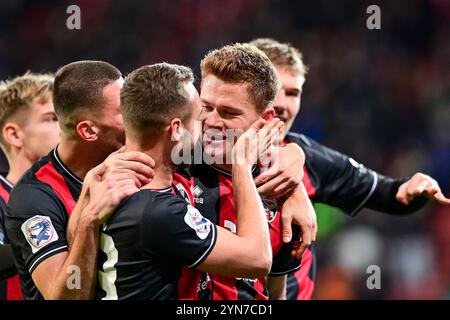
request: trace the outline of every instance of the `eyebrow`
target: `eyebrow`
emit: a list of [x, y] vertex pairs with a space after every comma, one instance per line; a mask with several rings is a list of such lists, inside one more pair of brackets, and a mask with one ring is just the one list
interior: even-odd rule
[[49, 111], [47, 112], [46, 112], [40, 116], [56, 115], [57, 114], [53, 111]]
[[286, 88], [285, 91], [299, 93], [302, 91], [296, 88]]
[[226, 110], [227, 111], [239, 113], [243, 113], [243, 111], [241, 109], [237, 108], [227, 105], [221, 105], [217, 106], [203, 99], [201, 99], [202, 103], [209, 106], [215, 107], [219, 107]]

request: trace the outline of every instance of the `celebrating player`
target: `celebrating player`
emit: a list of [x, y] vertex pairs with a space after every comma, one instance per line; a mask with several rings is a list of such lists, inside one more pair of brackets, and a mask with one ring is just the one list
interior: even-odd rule
[[[126, 134], [126, 151], [142, 151], [156, 160], [154, 179], [140, 191], [123, 201], [102, 229], [100, 250], [98, 299], [155, 299], [198, 298], [196, 294], [198, 282], [186, 280], [182, 283], [183, 266], [222, 275], [238, 277], [264, 277], [269, 272], [272, 261], [269, 232], [265, 213], [250, 170], [258, 158], [258, 152], [262, 152], [271, 145], [283, 123], [276, 119], [269, 122], [259, 118], [250, 128], [259, 133], [252, 136], [251, 130], [238, 139], [232, 153], [234, 165], [231, 173], [238, 215], [236, 234], [213, 223], [192, 206], [190, 197], [184, 198], [190, 191], [189, 182], [172, 184], [176, 167], [173, 163], [175, 149], [191, 153], [199, 134], [194, 128], [202, 110], [198, 93], [193, 84], [193, 72], [187, 67], [163, 63], [142, 67], [132, 72], [127, 78], [121, 93], [121, 105]], [[187, 289], [187, 281], [193, 285]], [[194, 276], [192, 272], [187, 271], [190, 277]], [[264, 149], [258, 150], [258, 144]], [[179, 175], [177, 181], [183, 180]], [[185, 296], [188, 291], [191, 297]]]
[[48, 74], [37, 74], [27, 73], [12, 80], [0, 83], [0, 126], [2, 133], [0, 137], [0, 145], [8, 161], [9, 171], [6, 177], [0, 176], [0, 236], [1, 278], [8, 278], [0, 283], [0, 300], [18, 300], [22, 298], [19, 278], [14, 262], [12, 250], [5, 231], [4, 218], [6, 207], [11, 189], [25, 171], [34, 163], [56, 146], [60, 139], [60, 130], [54, 110], [51, 97], [53, 85], [53, 76]]
[[[120, 90], [122, 83], [121, 73], [110, 64], [99, 61], [81, 61], [64, 66], [56, 73], [53, 90], [53, 101], [61, 129], [61, 141], [58, 147], [32, 166], [15, 186], [9, 200], [5, 222], [8, 234], [21, 278], [22, 290], [25, 299], [85, 299], [93, 297], [96, 279], [96, 262], [98, 243], [99, 227], [123, 198], [137, 191], [142, 184], [147, 183], [152, 174], [152, 160], [142, 153], [117, 153], [106, 159], [110, 153], [123, 146], [124, 134], [120, 107]], [[70, 276], [78, 276], [80, 286], [68, 286]], [[82, 187], [83, 177], [87, 183], [77, 205]], [[69, 219], [72, 213], [77, 219]]]
[[[389, 178], [367, 168], [349, 157], [322, 145], [304, 135], [293, 133], [289, 131], [299, 111], [302, 90], [307, 70], [302, 60], [302, 54], [295, 48], [288, 44], [278, 42], [272, 39], [258, 39], [251, 42], [267, 55], [275, 67], [282, 86], [276, 97], [274, 105], [277, 116], [285, 122], [283, 140], [299, 144], [305, 152], [304, 183], [312, 200], [338, 207], [348, 214], [354, 216], [364, 207], [395, 215], [403, 215], [412, 213], [423, 207], [428, 199], [434, 200], [441, 204], [448, 205], [450, 201], [442, 193], [437, 182], [433, 178], [421, 173], [417, 173], [410, 177], [398, 179]], [[303, 256], [303, 265], [301, 269], [288, 275], [288, 299], [311, 299], [314, 291], [315, 269], [313, 246]], [[262, 193], [271, 194], [270, 188], [263, 187]], [[254, 182], [258, 183], [265, 179], [264, 174]]]
[[[232, 140], [227, 137], [229, 130], [245, 130], [257, 119], [261, 117], [267, 119], [273, 118], [275, 113], [272, 107], [275, 96], [279, 89], [279, 84], [275, 70], [266, 56], [254, 46], [246, 44], [235, 44], [210, 52], [201, 62], [202, 81], [201, 88], [201, 98], [203, 109], [201, 117], [204, 135], [203, 145], [206, 153], [210, 155], [212, 161], [193, 166], [192, 173], [194, 180], [194, 199], [199, 210], [208, 214], [208, 218], [217, 224], [234, 232], [238, 232], [235, 192], [231, 174], [235, 165], [226, 162], [232, 146]], [[292, 243], [283, 245], [280, 207], [282, 199], [263, 199], [271, 236], [271, 242], [274, 258], [268, 285], [270, 289], [270, 298], [277, 299], [284, 298], [285, 286], [285, 274], [300, 267], [300, 261], [291, 257]], [[265, 278], [236, 278], [212, 274], [205, 277], [201, 295], [205, 298], [214, 299], [268, 299], [268, 294], [265, 288]], [[313, 212], [305, 193], [301, 211], [297, 205], [296, 211]], [[255, 167], [253, 173], [256, 177], [259, 170]]]

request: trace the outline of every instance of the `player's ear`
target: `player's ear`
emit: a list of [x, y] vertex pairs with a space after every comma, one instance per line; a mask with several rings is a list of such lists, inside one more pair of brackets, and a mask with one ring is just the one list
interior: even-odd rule
[[11, 123], [6, 123], [4, 127], [3, 126], [2, 134], [5, 141], [10, 145], [19, 148], [23, 146], [23, 140], [24, 134], [21, 128], [17, 124], [13, 123], [9, 122]]
[[261, 116], [261, 117], [267, 121], [268, 121], [272, 120], [275, 116], [275, 111], [273, 107], [269, 107], [271, 108], [267, 108]]
[[169, 128], [170, 132], [172, 141], [180, 141], [182, 140], [183, 132], [182, 122], [181, 119], [177, 118], [173, 118], [175, 119], [172, 119], [169, 125]]
[[76, 131], [78, 136], [84, 140], [89, 141], [95, 141], [98, 139], [98, 135], [99, 129], [92, 121], [88, 120], [84, 120], [84, 121], [79, 122], [76, 127]]

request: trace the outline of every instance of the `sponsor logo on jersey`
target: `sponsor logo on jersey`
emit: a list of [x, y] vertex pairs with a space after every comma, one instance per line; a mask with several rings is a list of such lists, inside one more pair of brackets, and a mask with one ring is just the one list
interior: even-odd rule
[[274, 200], [262, 199], [264, 210], [265, 208], [266, 216], [267, 218], [269, 223], [272, 222], [275, 218], [277, 214], [278, 210], [277, 202]]
[[53, 226], [50, 217], [37, 215], [25, 221], [22, 225], [21, 229], [27, 241], [30, 245], [33, 253], [38, 251], [45, 246], [50, 243], [58, 240], [59, 238], [57, 233]]
[[176, 184], [176, 187], [183, 197], [187, 203], [191, 203], [190, 200], [188, 193], [184, 187], [181, 183], [177, 183], [179, 184]]
[[188, 209], [184, 218], [185, 223], [194, 230], [199, 238], [203, 240], [206, 239], [209, 234], [211, 230], [211, 223], [208, 219], [204, 218], [198, 210], [190, 205], [188, 205]]
[[203, 204], [204, 200], [202, 199], [204, 198], [199, 196], [203, 194], [203, 190], [197, 185], [196, 184], [193, 188], [192, 192], [194, 196], [194, 203], [196, 203]]

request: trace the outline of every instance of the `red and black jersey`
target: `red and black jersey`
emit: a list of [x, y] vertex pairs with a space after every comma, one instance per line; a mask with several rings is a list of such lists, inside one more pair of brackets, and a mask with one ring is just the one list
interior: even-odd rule
[[9, 240], [12, 246], [17, 267], [20, 275], [22, 291], [24, 299], [42, 299], [42, 296], [34, 284], [31, 275], [37, 266], [46, 259], [54, 255], [68, 250], [68, 245], [66, 239], [66, 232], [68, 221], [82, 188], [82, 180], [77, 177], [62, 163], [57, 154], [57, 149], [53, 149], [48, 155], [37, 162], [28, 170], [16, 184], [11, 192], [5, 219], [5, 224]]
[[[143, 189], [123, 200], [103, 227], [100, 236], [100, 250], [98, 262], [99, 269], [97, 295], [97, 299], [156, 299], [160, 300], [175, 299], [194, 299], [200, 273], [194, 269], [199, 264], [207, 257], [214, 247], [217, 236], [216, 226], [207, 219], [195, 208], [191, 204], [190, 188], [177, 178], [173, 185], [169, 188], [162, 190]], [[180, 286], [180, 279], [182, 274], [193, 278], [185, 279]]]
[[[22, 295], [20, 285], [20, 280], [19, 276], [15, 267], [12, 267], [13, 270], [8, 270], [8, 278], [4, 280], [0, 281], [0, 300], [22, 300]], [[0, 175], [0, 246], [4, 246], [6, 252], [6, 247], [10, 247], [4, 223], [4, 219], [6, 211], [6, 207], [9, 200], [9, 195], [13, 186], [6, 178]]]
[[[339, 208], [349, 215], [354, 216], [363, 208], [367, 208], [393, 214], [406, 214], [416, 211], [426, 203], [426, 197], [418, 197], [408, 206], [403, 205], [395, 199], [396, 192], [401, 184], [409, 178], [394, 179], [381, 175], [339, 152], [326, 147], [301, 134], [287, 133], [286, 142], [296, 143], [303, 149], [305, 156], [304, 176], [303, 181], [311, 201], [324, 203]], [[303, 263], [301, 269], [288, 275], [287, 292], [287, 299], [295, 299], [308, 300], [312, 298], [316, 271], [314, 247], [312, 245], [303, 256]]]
[[[237, 216], [235, 207], [232, 183], [231, 174], [215, 167], [205, 164], [191, 166], [191, 172], [192, 176], [191, 180], [193, 187], [192, 191], [196, 207], [209, 219], [219, 226], [226, 228], [235, 233], [236, 231], [236, 220]], [[268, 293], [265, 287], [265, 279], [248, 279], [234, 278], [205, 273], [199, 286], [198, 290], [200, 299], [223, 300], [234, 300], [238, 299], [249, 300], [268, 300]], [[281, 232], [281, 221], [280, 206], [278, 202], [265, 200], [263, 198], [263, 204], [268, 218], [272, 249], [274, 257], [271, 272], [271, 276], [282, 275], [300, 268], [300, 261], [295, 259], [291, 255], [292, 244], [283, 244]], [[255, 176], [258, 170], [254, 170]]]

